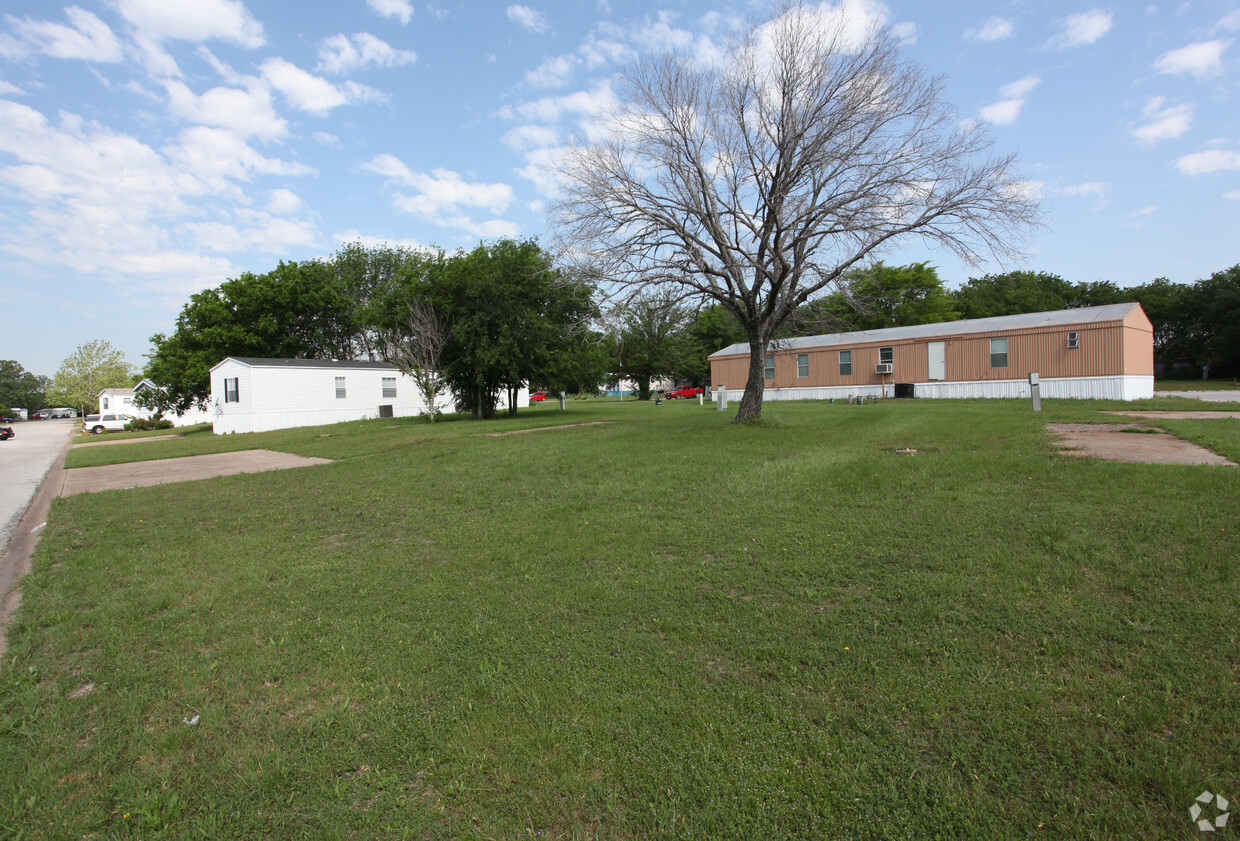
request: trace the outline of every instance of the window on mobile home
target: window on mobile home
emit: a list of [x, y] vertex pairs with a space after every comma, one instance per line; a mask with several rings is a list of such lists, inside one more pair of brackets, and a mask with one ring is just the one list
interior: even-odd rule
[[839, 351], [839, 373], [841, 377], [852, 376], [852, 350]]
[[994, 338], [990, 340], [990, 364], [992, 368], [1008, 368], [1008, 338]]
[[345, 399], [347, 395], [346, 386], [346, 377], [335, 377], [335, 393], [337, 399]]
[[773, 380], [775, 375], [774, 370], [774, 359], [772, 354], [765, 357], [765, 379], [769, 380]]
[[797, 359], [797, 374], [798, 378], [805, 378], [809, 377], [809, 359], [808, 354], [798, 354]]

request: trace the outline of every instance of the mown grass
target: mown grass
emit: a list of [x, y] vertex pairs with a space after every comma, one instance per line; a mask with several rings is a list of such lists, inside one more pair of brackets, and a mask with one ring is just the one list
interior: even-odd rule
[[[1240, 797], [1240, 701], [1236, 519], [1240, 470], [1117, 464], [1057, 456], [1043, 422], [1105, 420], [1104, 404], [1049, 401], [1039, 416], [1023, 401], [896, 401], [864, 406], [768, 403], [760, 427], [735, 427], [727, 415], [691, 403], [582, 403], [480, 424], [373, 421], [339, 427], [78, 450], [111, 458], [157, 447], [259, 446], [337, 459], [332, 465], [74, 497], [55, 502], [0, 672], [0, 833], [28, 838], [1018, 838], [1195, 837], [1186, 809], [1203, 789]], [[530, 425], [612, 423], [500, 437], [481, 435]]]
[[1192, 379], [1155, 379], [1155, 391], [1189, 391], [1212, 390], [1240, 390], [1240, 380], [1234, 379], [1214, 379], [1210, 380]]

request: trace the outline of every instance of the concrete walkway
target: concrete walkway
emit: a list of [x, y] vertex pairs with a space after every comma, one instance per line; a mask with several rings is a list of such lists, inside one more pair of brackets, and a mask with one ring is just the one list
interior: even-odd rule
[[195, 480], [235, 474], [260, 472], [331, 463], [328, 459], [306, 457], [266, 450], [251, 450], [80, 468], [63, 471], [58, 496], [69, 496], [80, 493], [129, 488]]

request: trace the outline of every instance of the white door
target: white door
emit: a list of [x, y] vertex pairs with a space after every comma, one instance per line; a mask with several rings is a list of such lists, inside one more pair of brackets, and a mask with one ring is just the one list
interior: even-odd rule
[[928, 380], [933, 381], [941, 381], [945, 380], [945, 352], [946, 342], [928, 342]]

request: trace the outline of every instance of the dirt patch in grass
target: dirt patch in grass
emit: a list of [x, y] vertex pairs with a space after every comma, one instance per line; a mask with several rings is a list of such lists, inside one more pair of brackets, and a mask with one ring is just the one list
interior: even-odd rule
[[1236, 466], [1233, 462], [1204, 448], [1161, 431], [1152, 431], [1148, 434], [1132, 434], [1133, 426], [1122, 424], [1047, 424], [1047, 429], [1059, 438], [1061, 452], [1068, 455], [1136, 463]]
[[251, 473], [330, 463], [328, 459], [304, 457], [285, 453], [257, 449], [251, 450], [81, 468], [64, 471], [59, 496], [70, 496], [74, 494], [195, 480], [244, 473]]
[[609, 425], [612, 421], [599, 421], [593, 422], [524, 429], [497, 433], [482, 433], [490, 437], [497, 437], [553, 430], [565, 429], [578, 427], [600, 425]]
[[1224, 411], [1136, 411], [1132, 412], [1124, 411], [1107, 411], [1106, 414], [1118, 415], [1151, 419], [1207, 419], [1240, 418], [1240, 412]]

